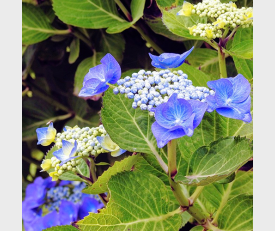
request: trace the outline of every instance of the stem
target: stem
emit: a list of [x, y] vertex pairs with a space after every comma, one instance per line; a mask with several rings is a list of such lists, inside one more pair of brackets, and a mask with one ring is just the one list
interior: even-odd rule
[[174, 195], [178, 201], [182, 208], [182, 210], [186, 211], [191, 215], [197, 220], [199, 224], [204, 224], [206, 221], [206, 217], [202, 214], [200, 210], [195, 207], [191, 206], [194, 204], [190, 204], [189, 200], [188, 199], [185, 195], [182, 186], [178, 183], [176, 183], [173, 179], [177, 172], [176, 161], [176, 139], [175, 139], [168, 142], [168, 173], [170, 185]]
[[[95, 170], [95, 163], [93, 159], [94, 158], [89, 158], [89, 160], [87, 160], [89, 163], [86, 162], [88, 165], [90, 169], [90, 175], [92, 183], [94, 183], [97, 179], [96, 173]], [[107, 196], [103, 193], [97, 195], [99, 196], [99, 197], [102, 202], [105, 206], [106, 207], [108, 201]]]
[[72, 33], [73, 35], [81, 40], [88, 46], [92, 49], [93, 49], [93, 46], [89, 38], [88, 38], [77, 29], [73, 29]]
[[65, 35], [71, 33], [70, 29], [66, 29], [68, 30], [54, 30], [54, 34], [59, 35]]
[[80, 177], [80, 178], [85, 180], [89, 185], [92, 185], [92, 182], [90, 178], [86, 177], [79, 173], [76, 173], [76, 175]]
[[177, 173], [176, 156], [176, 149], [177, 141], [178, 140], [174, 139], [168, 142], [168, 172], [169, 178], [175, 179], [174, 178]]
[[132, 28], [136, 29], [144, 39], [147, 42], [152, 46], [152, 48], [160, 54], [164, 53], [164, 52], [150, 37], [146, 34], [145, 33], [139, 26], [135, 24], [136, 25], [132, 25]]
[[218, 44], [214, 41], [212, 42], [211, 40], [207, 40], [206, 42], [215, 49], [218, 50], [219, 50], [219, 48]]
[[219, 228], [214, 225], [208, 220], [207, 220], [205, 224], [202, 226], [208, 230], [215, 231], [221, 231]]
[[230, 194], [231, 193], [231, 189], [234, 181], [233, 181], [229, 183], [227, 188], [223, 197], [220, 205], [218, 209], [212, 222], [212, 224], [217, 224], [217, 222], [219, 215], [221, 212], [223, 208], [227, 202]]
[[222, 49], [223, 49], [222, 46], [219, 45], [218, 55], [219, 63], [220, 74], [220, 78], [227, 78], [227, 72], [226, 67], [225, 54]]
[[189, 196], [189, 200], [190, 204], [192, 204], [193, 206], [193, 204], [199, 196], [202, 191], [204, 188], [204, 186], [197, 186], [194, 192], [191, 196], [190, 198]]
[[119, 7], [122, 11], [128, 20], [129, 22], [133, 21], [131, 14], [129, 12], [125, 7], [120, 0], [114, 0]]
[[229, 29], [230, 28], [226, 28], [224, 31], [222, 38], [222, 39], [225, 38], [228, 33]]

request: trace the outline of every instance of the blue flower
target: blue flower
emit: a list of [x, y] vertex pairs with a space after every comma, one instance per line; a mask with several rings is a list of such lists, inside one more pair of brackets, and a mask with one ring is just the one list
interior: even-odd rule
[[[50, 177], [43, 179], [39, 176], [35, 181], [27, 186], [25, 199], [22, 203], [22, 216], [24, 223], [24, 227], [26, 231], [41, 231], [54, 226], [61, 225], [68, 225], [80, 219], [82, 219], [91, 212], [95, 213], [104, 206], [99, 200], [95, 199], [93, 195], [84, 194], [80, 191], [85, 187], [85, 183], [79, 183], [67, 181], [61, 181], [57, 187], [56, 182], [52, 182]], [[49, 211], [49, 213], [42, 216], [42, 207], [45, 206], [46, 210], [43, 211]], [[35, 188], [38, 191], [36, 196]], [[73, 190], [70, 189], [74, 186]]]
[[61, 166], [65, 163], [73, 159], [79, 157], [77, 156], [73, 156], [76, 154], [77, 148], [77, 141], [75, 140], [74, 144], [70, 143], [69, 141], [63, 140], [62, 141], [62, 148], [54, 152], [53, 153], [54, 156], [61, 161], [60, 166]]
[[96, 137], [99, 143], [101, 144], [102, 148], [110, 152], [113, 157], [115, 157], [119, 156], [125, 152], [127, 151], [122, 149], [117, 145], [117, 144], [113, 142], [109, 136], [110, 135], [107, 135], [103, 137], [100, 136]]
[[118, 81], [121, 76], [121, 70], [120, 66], [113, 56], [112, 55], [108, 53], [101, 60], [101, 64], [91, 68], [84, 78], [83, 84], [83, 88], [81, 90], [79, 94], [79, 96], [84, 97], [90, 97], [96, 95], [105, 91], [109, 88], [109, 84], [114, 84]]
[[207, 104], [199, 101], [193, 100], [177, 99], [177, 94], [175, 93], [168, 99], [167, 103], [163, 103], [154, 109], [156, 121], [152, 125], [151, 129], [157, 141], [157, 145], [160, 149], [167, 144], [170, 140], [174, 139], [179, 138], [186, 135], [188, 136], [192, 136], [195, 128], [199, 125], [207, 108]]
[[36, 131], [38, 139], [38, 143], [36, 144], [41, 144], [43, 146], [47, 146], [51, 144], [55, 139], [56, 134], [56, 130], [53, 126], [53, 125], [52, 121], [49, 126], [50, 127], [37, 128]]
[[250, 94], [251, 88], [249, 82], [243, 75], [239, 74], [235, 77], [229, 77], [229, 78], [210, 81], [207, 83], [209, 87], [215, 91], [216, 94], [207, 96], [206, 101], [209, 105], [207, 111], [211, 113], [214, 109], [220, 114], [226, 117], [241, 120], [248, 123], [252, 121], [252, 118], [250, 113], [251, 103], [251, 99]]
[[157, 68], [165, 69], [168, 68], [174, 68], [178, 67], [183, 64], [183, 63], [187, 56], [191, 53], [194, 48], [193, 46], [191, 49], [187, 51], [180, 55], [181, 54], [169, 53], [164, 53], [159, 56], [156, 56], [149, 53], [149, 55], [152, 60], [151, 65]]

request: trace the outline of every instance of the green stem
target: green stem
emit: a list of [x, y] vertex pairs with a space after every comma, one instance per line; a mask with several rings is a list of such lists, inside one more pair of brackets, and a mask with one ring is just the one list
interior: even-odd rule
[[[90, 175], [92, 183], [96, 182], [97, 180], [97, 178], [95, 168], [96, 167], [93, 158], [89, 158], [89, 162], [88, 166], [90, 167]], [[108, 201], [107, 197], [103, 192], [102, 194], [98, 194], [99, 197], [102, 202], [105, 206], [106, 207]]]
[[226, 28], [224, 31], [222, 38], [222, 39], [225, 38], [228, 33], [229, 29], [230, 28]]
[[189, 198], [190, 205], [191, 204], [193, 204], [199, 196], [204, 188], [204, 186], [197, 186], [194, 192]]
[[65, 35], [71, 33], [70, 29], [66, 29], [68, 30], [54, 30], [54, 34], [59, 35]]
[[129, 22], [133, 21], [131, 14], [129, 12], [125, 7], [120, 0], [114, 0], [119, 7], [122, 11], [128, 20]]
[[221, 231], [219, 228], [214, 225], [208, 220], [207, 220], [205, 224], [202, 226], [208, 230], [215, 231]]
[[81, 40], [88, 46], [92, 49], [93, 49], [93, 46], [89, 38], [88, 38], [77, 29], [74, 29], [72, 33], [73, 35]]
[[219, 65], [220, 73], [220, 78], [227, 78], [226, 62], [225, 57], [225, 52], [224, 54], [223, 49], [220, 45], [219, 47], [218, 54]]
[[234, 181], [233, 181], [229, 183], [224, 195], [221, 202], [219, 207], [212, 222], [212, 224], [217, 224], [217, 221], [220, 214], [223, 208], [227, 202], [229, 198], [230, 192], [231, 194], [231, 189]]
[[135, 24], [136, 25], [132, 25], [132, 28], [136, 29], [140, 34], [146, 41], [147, 42], [152, 46], [152, 48], [160, 54], [164, 53], [164, 52], [150, 37], [146, 34], [145, 33], [141, 28], [142, 27], [140, 27]]
[[176, 161], [176, 139], [169, 141], [168, 146], [168, 173], [170, 185], [174, 195], [178, 201], [182, 208], [182, 210], [186, 211], [196, 219], [199, 224], [204, 224], [206, 221], [206, 217], [202, 214], [200, 210], [195, 207], [192, 206], [193, 204], [190, 205], [190, 203], [187, 197], [185, 196], [184, 191], [181, 185], [180, 184], [175, 182], [173, 178], [177, 172]]
[[174, 139], [170, 141], [169, 140], [167, 147], [168, 145], [168, 172], [169, 178], [175, 179], [174, 178], [177, 173], [176, 156], [176, 149], [177, 141], [178, 140]]
[[210, 40], [206, 40], [207, 43], [214, 48], [214, 49], [219, 50], [219, 48], [218, 44], [214, 41], [213, 42]]

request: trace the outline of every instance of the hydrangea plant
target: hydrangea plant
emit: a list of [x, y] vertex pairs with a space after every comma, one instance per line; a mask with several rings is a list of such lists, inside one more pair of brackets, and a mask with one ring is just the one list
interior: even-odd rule
[[[183, 53], [161, 52], [155, 42], [142, 33], [144, 39], [153, 47], [147, 58], [151, 58], [151, 68], [133, 70], [123, 73], [119, 63], [112, 51], [105, 52], [96, 63], [90, 64], [83, 75], [81, 88], [78, 93], [78, 97], [86, 99], [103, 96], [100, 114], [100, 126], [80, 126], [76, 124], [65, 126], [59, 133], [51, 121], [48, 127], [37, 128], [38, 145], [50, 146], [41, 163], [42, 172], [47, 172], [51, 180], [36, 180], [33, 185], [39, 184], [39, 189], [30, 185], [28, 191], [39, 190], [34, 199], [27, 199], [33, 193], [28, 193], [23, 204], [25, 226], [36, 227], [36, 218], [44, 228], [55, 226], [48, 231], [77, 230], [91, 231], [96, 230], [146, 230], [150, 231], [167, 230], [177, 230], [247, 231], [253, 229], [252, 220], [253, 206], [252, 193], [252, 171], [243, 171], [243, 167], [252, 157], [252, 81], [244, 71], [229, 76], [226, 67], [226, 57], [231, 56], [234, 61], [252, 59], [251, 40], [241, 38], [249, 34], [253, 25], [253, 7], [238, 8], [235, 3], [227, 1], [223, 3], [218, 0], [205, 0], [197, 4], [184, 1], [182, 4], [156, 0], [162, 15], [162, 21], [171, 34], [177, 37], [205, 42], [205, 53], [215, 54], [216, 65], [213, 72], [206, 74], [203, 56], [196, 55], [198, 51], [194, 43]], [[117, 9], [108, 1], [102, 3], [108, 25], [107, 32], [114, 33], [127, 27], [131, 26], [141, 33], [136, 18], [139, 13], [136, 7], [140, 2], [131, 0], [131, 14], [121, 1], [115, 1], [128, 21], [118, 17], [107, 18]], [[68, 194], [67, 186], [60, 185], [60, 181], [81, 182], [82, 192], [89, 195], [97, 195], [101, 202], [92, 203], [88, 196], [83, 199], [67, 199], [75, 196]], [[61, 20], [83, 27], [77, 14], [67, 17], [60, 9], [67, 4], [72, 8], [73, 3], [54, 0], [54, 7]], [[45, 204], [50, 213], [45, 216], [41, 215], [41, 204]], [[60, 190], [60, 198], [55, 200], [54, 190]], [[88, 6], [81, 1], [84, 7], [78, 12], [84, 12]], [[101, 161], [104, 156], [108, 163]], [[94, 24], [87, 23], [92, 29]], [[105, 166], [104, 171], [98, 166]], [[47, 204], [44, 199], [52, 201]], [[159, 55], [151, 54], [158, 51]], [[196, 61], [198, 66], [194, 68]]]

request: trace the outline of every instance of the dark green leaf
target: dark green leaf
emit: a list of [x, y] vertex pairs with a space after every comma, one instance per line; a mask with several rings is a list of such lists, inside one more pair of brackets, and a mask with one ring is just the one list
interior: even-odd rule
[[242, 74], [250, 83], [253, 83], [253, 61], [248, 59], [243, 59], [233, 56], [234, 63], [238, 73]]
[[251, 40], [245, 40], [241, 42], [236, 45], [233, 44], [231, 49], [228, 52], [233, 56], [234, 56], [245, 59], [249, 59], [253, 58], [253, 39], [249, 39]]
[[70, 64], [74, 63], [77, 59], [79, 55], [80, 47], [80, 43], [78, 38], [74, 38], [71, 43], [70, 45], [70, 49], [69, 62]]
[[77, 231], [79, 230], [75, 228], [75, 227], [67, 225], [63, 226], [57, 226], [46, 229], [44, 230], [47, 231]]
[[57, 30], [51, 26], [48, 18], [42, 10], [38, 7], [31, 4], [27, 4], [23, 3], [22, 6], [22, 43], [25, 44], [32, 44], [40, 42], [55, 34], [65, 34], [69, 31], [65, 31]]

